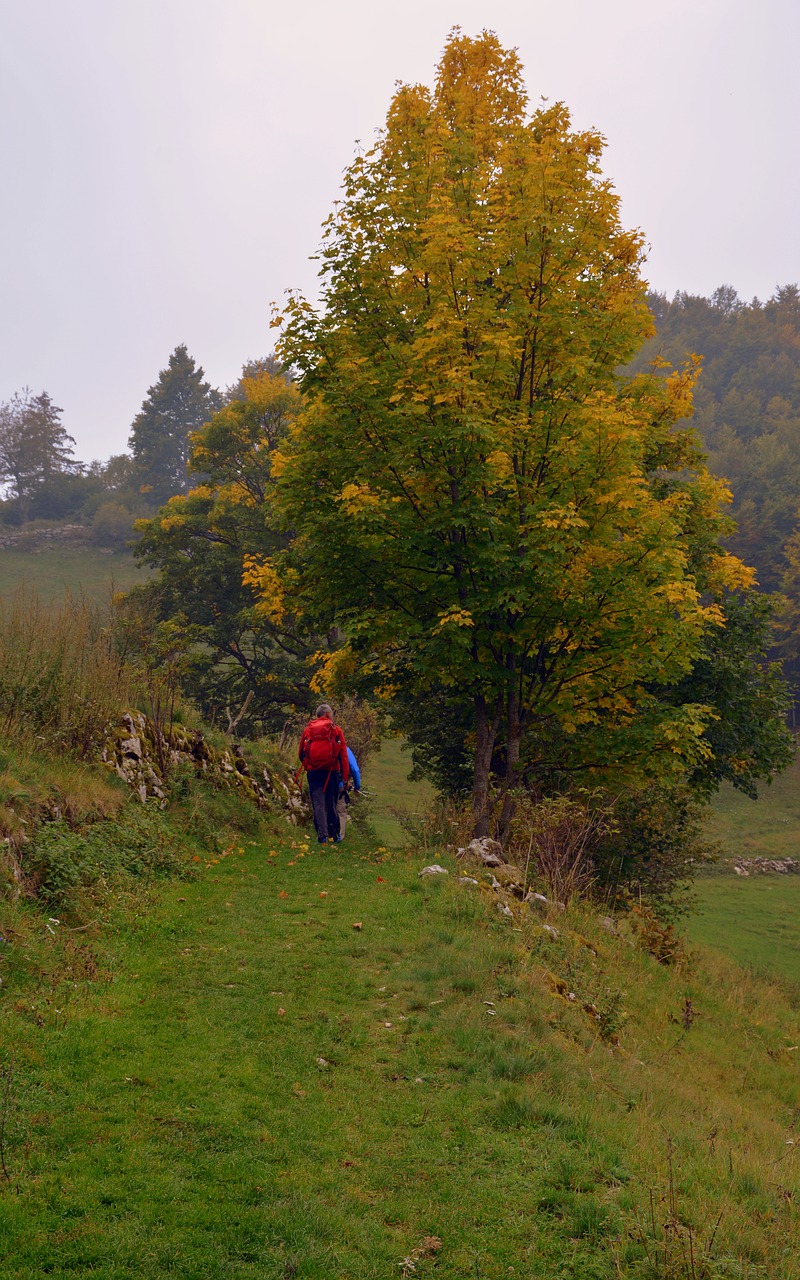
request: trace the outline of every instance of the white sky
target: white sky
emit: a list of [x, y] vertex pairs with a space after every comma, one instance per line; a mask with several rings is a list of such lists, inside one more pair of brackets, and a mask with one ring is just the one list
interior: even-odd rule
[[131, 421], [175, 346], [184, 341], [215, 386], [232, 383], [244, 361], [272, 349], [268, 306], [292, 286], [314, 294], [316, 266], [310, 260], [358, 138], [367, 143], [383, 122], [396, 80], [430, 83], [449, 30], [456, 23], [469, 35], [488, 27], [521, 55], [533, 104], [542, 95], [568, 103], [576, 127], [598, 127], [609, 139], [604, 168], [622, 196], [625, 223], [643, 228], [651, 245], [648, 278], [657, 290], [708, 294], [725, 282], [746, 298], [771, 296], [777, 285], [800, 281], [800, 169], [796, 139], [800, 115], [800, 1], [774, 0], [473, 0], [178, 0], [0, 0], [0, 401], [25, 385], [51, 393], [84, 461], [124, 450]]

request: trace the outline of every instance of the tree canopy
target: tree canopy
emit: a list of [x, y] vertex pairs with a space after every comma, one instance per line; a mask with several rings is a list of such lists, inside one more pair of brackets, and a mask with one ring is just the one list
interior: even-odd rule
[[[291, 563], [307, 607], [321, 623], [335, 618], [348, 636], [348, 649], [329, 662], [329, 672], [372, 665], [385, 697], [401, 689], [419, 699], [445, 693], [467, 710], [476, 829], [488, 824], [490, 772], [500, 760], [507, 799], [522, 780], [531, 784], [553, 738], [594, 747], [595, 764], [666, 775], [695, 766], [710, 750], [703, 733], [714, 713], [703, 701], [670, 702], [657, 694], [688, 675], [709, 634], [725, 625], [724, 592], [748, 585], [749, 571], [719, 545], [730, 525], [722, 510], [729, 496], [706, 468], [694, 433], [675, 425], [690, 413], [695, 367], [621, 377], [618, 372], [653, 331], [641, 275], [642, 237], [621, 227], [618, 198], [600, 170], [602, 139], [594, 132], [576, 132], [562, 103], [528, 113], [520, 63], [489, 32], [472, 41], [455, 31], [445, 48], [434, 88], [400, 86], [376, 145], [351, 165], [322, 246], [322, 308], [294, 296], [284, 316], [279, 355], [299, 371], [306, 405], [275, 460], [285, 518], [296, 531]], [[274, 558], [263, 558], [261, 587], [267, 607], [281, 608], [281, 579]]]
[[733, 491], [732, 513], [738, 527], [727, 541], [730, 549], [755, 567], [760, 587], [767, 592], [781, 589], [788, 562], [785, 549], [797, 521], [800, 486], [800, 292], [795, 284], [779, 287], [769, 301], [744, 303], [730, 286], [719, 287], [709, 299], [679, 292], [671, 301], [659, 294], [648, 295], [658, 331], [637, 356], [634, 368], [645, 368], [654, 357], [681, 363], [693, 352], [702, 357], [702, 373], [695, 392], [693, 424], [709, 454], [709, 466], [728, 481]]
[[134, 593], [160, 616], [180, 629], [192, 656], [187, 665], [185, 683], [207, 715], [219, 714], [227, 705], [239, 708], [250, 694], [248, 717], [262, 729], [277, 727], [294, 707], [307, 704], [309, 642], [299, 635], [291, 610], [265, 610], [248, 576], [254, 557], [265, 557], [286, 545], [287, 537], [279, 531], [273, 505], [272, 456], [300, 407], [299, 392], [270, 360], [249, 363], [228, 401], [190, 440], [190, 470], [205, 477], [202, 484], [171, 498], [152, 520], [140, 522], [136, 556], [159, 572], [155, 583]]

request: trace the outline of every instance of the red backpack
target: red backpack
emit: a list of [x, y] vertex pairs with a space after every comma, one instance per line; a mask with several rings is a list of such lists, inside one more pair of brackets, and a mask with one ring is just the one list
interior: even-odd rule
[[328, 717], [311, 720], [304, 731], [300, 748], [301, 761], [306, 770], [334, 769], [338, 765], [342, 738], [341, 732]]

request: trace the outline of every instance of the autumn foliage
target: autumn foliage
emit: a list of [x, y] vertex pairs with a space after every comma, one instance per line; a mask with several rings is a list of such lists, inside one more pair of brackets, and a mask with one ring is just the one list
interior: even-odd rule
[[491, 773], [500, 769], [505, 793], [534, 778], [546, 739], [591, 740], [604, 766], [617, 762], [630, 776], [679, 774], [709, 750], [702, 734], [713, 714], [702, 702], [668, 703], [657, 692], [688, 674], [710, 630], [725, 626], [723, 592], [749, 584], [749, 570], [721, 549], [728, 492], [706, 469], [694, 434], [676, 425], [690, 413], [695, 367], [624, 378], [618, 373], [652, 331], [641, 274], [642, 236], [621, 227], [617, 195], [600, 170], [602, 139], [596, 132], [576, 132], [562, 103], [528, 112], [519, 60], [487, 32], [474, 41], [454, 32], [439, 64], [435, 87], [401, 86], [376, 144], [347, 170], [342, 198], [327, 223], [322, 251], [322, 308], [294, 296], [282, 318], [281, 357], [300, 371], [306, 406], [274, 460], [284, 512], [297, 534], [290, 559], [311, 610], [334, 612], [357, 662], [373, 665], [385, 694], [412, 689], [419, 698], [443, 689], [469, 709], [476, 828], [489, 824]]

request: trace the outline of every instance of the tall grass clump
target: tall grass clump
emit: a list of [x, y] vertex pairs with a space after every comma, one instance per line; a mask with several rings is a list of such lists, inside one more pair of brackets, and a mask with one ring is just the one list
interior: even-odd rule
[[8, 600], [0, 601], [0, 735], [34, 734], [50, 746], [64, 747], [84, 759], [92, 753], [108, 724], [116, 719], [121, 708], [136, 701], [136, 678], [116, 648], [109, 612], [69, 593], [60, 606], [46, 605], [23, 587]]

